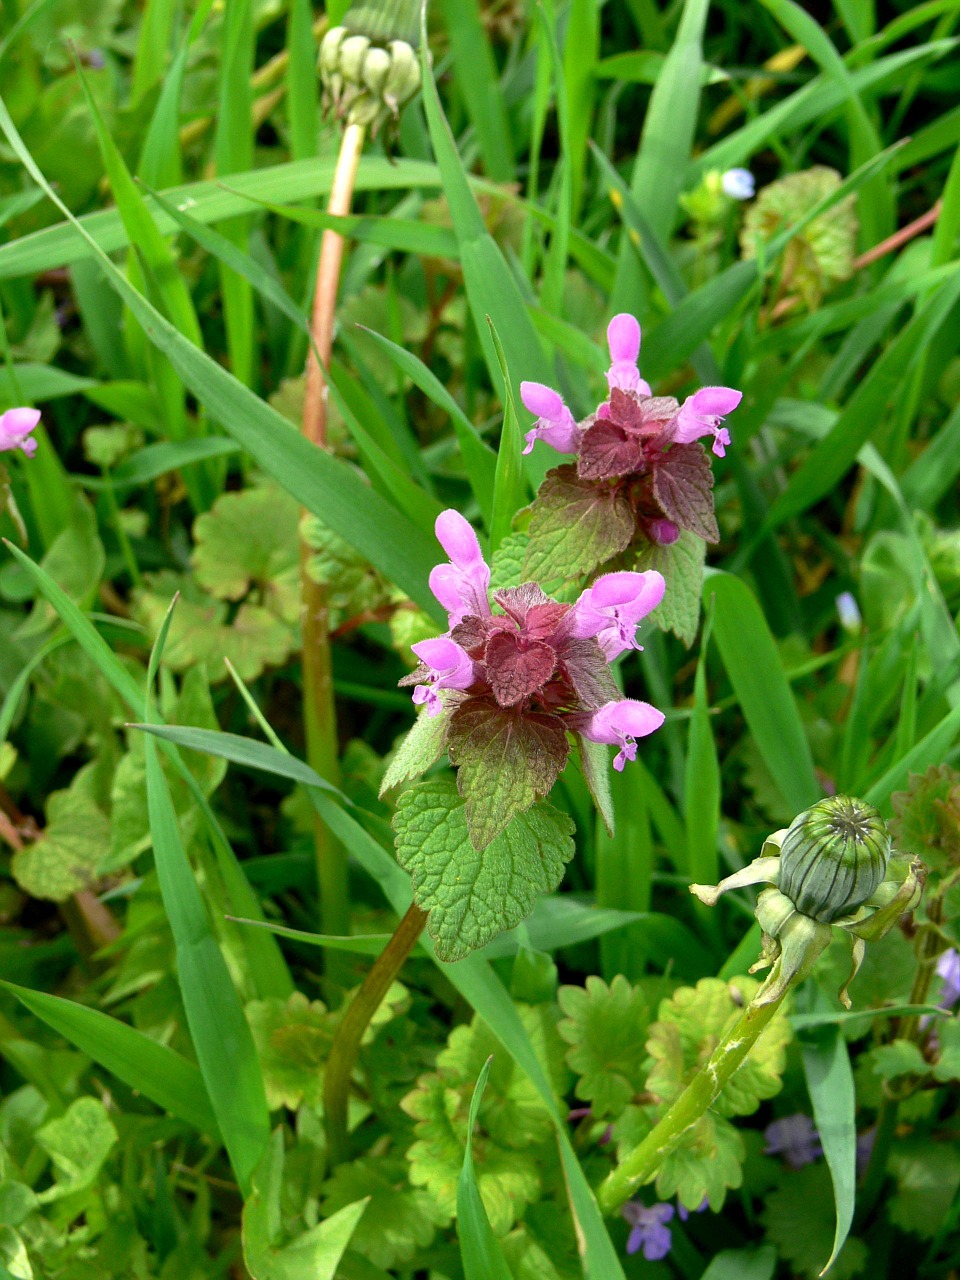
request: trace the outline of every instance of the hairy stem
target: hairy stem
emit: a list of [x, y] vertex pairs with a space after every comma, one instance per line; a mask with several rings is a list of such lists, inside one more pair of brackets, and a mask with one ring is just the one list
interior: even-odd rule
[[647, 1136], [606, 1179], [599, 1189], [600, 1208], [607, 1214], [614, 1213], [642, 1185], [651, 1180], [685, 1135], [704, 1114], [748, 1055], [759, 1036], [775, 1015], [786, 995], [786, 991], [770, 1003], [759, 1005], [753, 1002], [744, 1009], [730, 1031], [717, 1047], [708, 1062], [697, 1074]]
[[[336, 725], [326, 592], [307, 572], [311, 549], [301, 542], [301, 609], [303, 644], [303, 706], [307, 760], [320, 775], [336, 785], [339, 778]], [[331, 353], [336, 302], [344, 249], [343, 237], [326, 230], [322, 238], [312, 316], [312, 334], [315, 348], [308, 355], [302, 431], [305, 437], [323, 449], [327, 440], [327, 393], [324, 379]], [[349, 933], [349, 912], [346, 851], [315, 815], [314, 832], [323, 931], [332, 934]], [[349, 212], [365, 134], [363, 126], [349, 125], [344, 132], [328, 206], [329, 212], [340, 216]], [[328, 964], [328, 978], [335, 967]]]
[[425, 927], [428, 915], [415, 904], [411, 904], [384, 950], [374, 963], [345, 1013], [336, 1031], [327, 1064], [324, 1085], [324, 1109], [328, 1147], [328, 1157], [331, 1167], [346, 1159], [348, 1145], [347, 1112], [351, 1078], [361, 1040], [373, 1016], [402, 967]]

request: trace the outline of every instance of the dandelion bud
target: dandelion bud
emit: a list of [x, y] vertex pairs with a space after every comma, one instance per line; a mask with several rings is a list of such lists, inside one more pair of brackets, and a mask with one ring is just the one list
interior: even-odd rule
[[387, 120], [396, 120], [403, 104], [411, 98], [420, 86], [420, 64], [417, 52], [419, 7], [415, 0], [362, 0], [349, 9], [341, 26], [329, 30], [321, 44], [318, 66], [324, 89], [324, 104], [347, 123], [369, 126], [374, 135]]
[[871, 897], [884, 879], [891, 847], [891, 837], [879, 812], [865, 801], [845, 796], [837, 796], [820, 801], [796, 817], [782, 839], [778, 887], [793, 903], [799, 912], [819, 922], [829, 924], [841, 917], [848, 916]]

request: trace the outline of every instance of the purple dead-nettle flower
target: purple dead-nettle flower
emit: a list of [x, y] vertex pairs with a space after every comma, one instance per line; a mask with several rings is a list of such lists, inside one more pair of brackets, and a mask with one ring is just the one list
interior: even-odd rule
[[431, 572], [429, 580], [430, 589], [449, 615], [451, 629], [468, 615], [490, 615], [488, 595], [491, 571], [485, 562], [476, 534], [468, 522], [456, 511], [448, 508], [438, 516], [435, 527], [437, 537], [450, 559], [450, 563], [438, 566]]
[[[615, 769], [636, 757], [636, 739], [655, 731], [665, 719], [662, 713], [646, 703], [623, 698], [608, 664], [635, 644], [636, 627], [664, 596], [664, 577], [657, 571], [615, 573], [602, 577], [573, 604], [553, 600], [533, 581], [489, 593], [490, 574], [474, 530], [460, 514], [448, 509], [437, 518], [436, 533], [451, 560], [431, 572], [430, 587], [449, 615], [449, 633], [412, 646], [421, 665], [399, 683], [414, 687], [413, 701], [431, 716], [445, 715], [444, 744], [458, 772], [458, 784], [467, 803], [468, 823], [488, 844], [513, 815], [549, 792], [568, 758], [570, 734], [579, 735], [581, 748], [588, 742], [618, 745]], [[482, 789], [473, 790], [479, 759], [493, 743], [502, 754], [506, 743], [516, 768], [528, 766], [534, 783], [526, 792], [523, 807], [504, 812], [484, 823], [475, 817], [476, 806], [484, 807]]]
[[664, 721], [665, 715], [652, 705], [642, 701], [630, 699], [622, 699], [607, 704], [590, 714], [576, 719], [577, 727], [582, 736], [596, 743], [619, 745], [620, 749], [614, 760], [614, 768], [620, 773], [627, 763], [636, 760], [637, 748], [636, 739], [649, 735], [658, 729]]
[[607, 330], [607, 337], [611, 360], [606, 376], [610, 391], [617, 389], [646, 396], [652, 395], [649, 384], [639, 376], [638, 362], [641, 340], [641, 330], [638, 321], [628, 313], [620, 313], [611, 320]]
[[678, 541], [681, 531], [677, 524], [665, 518], [650, 520], [647, 524], [646, 529], [651, 541], [659, 545], [668, 546]]
[[430, 717], [439, 714], [444, 707], [437, 691], [442, 689], [467, 690], [475, 681], [474, 662], [459, 645], [448, 637], [438, 637], [412, 645], [412, 649], [428, 672], [423, 683], [416, 686], [413, 695], [413, 702], [418, 705], [425, 704]]
[[766, 1142], [764, 1153], [770, 1155], [781, 1155], [788, 1166], [793, 1169], [799, 1169], [819, 1158], [823, 1153], [818, 1133], [810, 1117], [801, 1113], [773, 1121], [764, 1131]]
[[939, 1003], [942, 1008], [946, 1009], [950, 1008], [960, 1000], [960, 952], [954, 948], [950, 948], [939, 956], [935, 970], [943, 982]]
[[562, 453], [576, 453], [579, 440], [579, 430], [571, 412], [566, 406], [560, 393], [540, 383], [523, 381], [520, 388], [522, 402], [528, 411], [536, 415], [537, 421], [532, 429], [526, 433], [524, 454], [530, 453], [538, 439]]
[[725, 448], [731, 443], [728, 430], [720, 426], [721, 420], [739, 406], [743, 393], [733, 389], [724, 387], [705, 387], [687, 399], [680, 408], [675, 424], [674, 437], [675, 443], [690, 443], [711, 433], [714, 437], [713, 452], [720, 457], [725, 457]]
[[596, 637], [608, 662], [612, 661], [628, 648], [643, 649], [635, 639], [638, 623], [661, 602], [665, 589], [665, 580], [659, 572], [651, 570], [643, 573], [623, 571], [604, 575], [580, 595], [574, 607], [571, 626], [574, 635], [579, 638]]
[[661, 1202], [648, 1207], [637, 1201], [631, 1201], [623, 1205], [620, 1213], [632, 1227], [626, 1245], [626, 1253], [635, 1254], [642, 1249], [644, 1257], [649, 1261], [661, 1260], [669, 1253], [672, 1242], [671, 1230], [666, 1225], [676, 1214], [673, 1205]]
[[0, 417], [0, 452], [19, 449], [28, 457], [33, 457], [38, 447], [37, 442], [30, 434], [39, 423], [41, 415], [39, 410], [26, 407], [18, 407], [7, 410]]

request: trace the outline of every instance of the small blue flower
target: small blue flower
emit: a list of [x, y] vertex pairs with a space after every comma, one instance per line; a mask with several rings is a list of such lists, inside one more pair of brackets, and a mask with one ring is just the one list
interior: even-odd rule
[[797, 1114], [774, 1121], [763, 1131], [767, 1144], [764, 1149], [764, 1154], [781, 1155], [790, 1168], [798, 1169], [814, 1161], [823, 1154], [818, 1133], [810, 1117], [804, 1114]]
[[960, 998], [960, 952], [954, 948], [949, 948], [939, 957], [936, 967], [936, 972], [943, 981], [939, 1003], [942, 1008], [946, 1009], [952, 1007]]
[[755, 180], [753, 175], [747, 168], [732, 168], [723, 173], [721, 179], [722, 189], [727, 196], [737, 200], [747, 200], [753, 198], [755, 191]]
[[671, 1232], [666, 1225], [675, 1215], [674, 1205], [658, 1203], [648, 1207], [637, 1201], [630, 1201], [621, 1208], [622, 1215], [632, 1227], [625, 1250], [629, 1254], [635, 1254], [642, 1248], [644, 1257], [649, 1261], [661, 1260], [669, 1253], [672, 1241]]

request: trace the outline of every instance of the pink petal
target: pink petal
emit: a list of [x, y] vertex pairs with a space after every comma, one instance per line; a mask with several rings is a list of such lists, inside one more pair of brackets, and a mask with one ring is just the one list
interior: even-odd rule
[[611, 359], [615, 363], [623, 363], [636, 364], [641, 346], [641, 328], [635, 317], [628, 313], [620, 313], [612, 318], [607, 329], [607, 338]]
[[460, 513], [452, 509], [447, 509], [438, 516], [435, 525], [436, 536], [453, 564], [459, 568], [466, 568], [484, 562], [477, 535], [471, 526]]
[[559, 392], [537, 382], [525, 381], [520, 384], [521, 400], [528, 411], [540, 418], [555, 419], [561, 418], [565, 411], [565, 407], [563, 399]]
[[611, 725], [615, 725], [619, 732], [633, 738], [644, 737], [658, 730], [665, 721], [665, 714], [650, 704], [639, 700], [626, 699], [611, 705], [617, 710], [610, 718]]
[[27, 407], [17, 407], [7, 411], [0, 416], [0, 428], [4, 428], [12, 434], [24, 436], [34, 429], [40, 420], [41, 411]]
[[723, 387], [704, 387], [695, 393], [686, 403], [698, 416], [707, 417], [723, 417], [730, 413], [738, 406], [742, 399], [742, 392], [734, 389]]
[[435, 671], [448, 671], [456, 668], [463, 658], [467, 656], [461, 646], [447, 637], [439, 637], [419, 642], [411, 646], [412, 650], [423, 663]]

